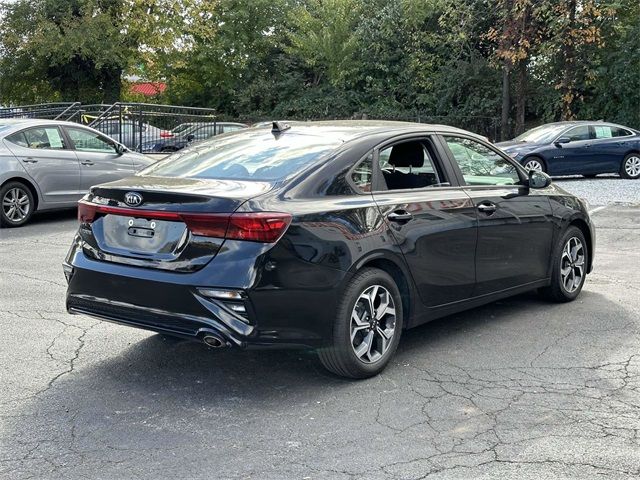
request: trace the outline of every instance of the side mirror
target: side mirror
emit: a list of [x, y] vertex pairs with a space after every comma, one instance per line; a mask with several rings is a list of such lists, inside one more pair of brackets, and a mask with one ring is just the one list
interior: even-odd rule
[[536, 189], [542, 189], [548, 187], [553, 182], [550, 176], [543, 172], [534, 170], [529, 171], [528, 184], [529, 188]]
[[193, 142], [191, 141], [195, 140], [195, 136], [194, 134], [190, 134], [186, 136], [186, 141], [189, 142]]
[[116, 143], [115, 146], [115, 150], [118, 155], [123, 155], [126, 151], [126, 150], [125, 146], [119, 143]]
[[564, 144], [570, 143], [571, 141], [572, 140], [568, 137], [559, 137], [554, 143], [555, 145], [559, 147]]

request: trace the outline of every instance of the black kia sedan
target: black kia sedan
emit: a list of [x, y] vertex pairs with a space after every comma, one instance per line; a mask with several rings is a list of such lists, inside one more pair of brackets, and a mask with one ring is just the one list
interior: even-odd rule
[[558, 302], [576, 299], [592, 267], [595, 236], [584, 202], [553, 185], [546, 173], [529, 171], [477, 135], [451, 127], [405, 123], [345, 121], [253, 128], [219, 136], [173, 155], [130, 178], [93, 187], [78, 205], [79, 229], [63, 267], [68, 282], [67, 310], [118, 323], [196, 340], [213, 347], [308, 347], [316, 349], [324, 366], [340, 376], [359, 378], [375, 375], [385, 367], [396, 350], [402, 331], [430, 320], [533, 289]]

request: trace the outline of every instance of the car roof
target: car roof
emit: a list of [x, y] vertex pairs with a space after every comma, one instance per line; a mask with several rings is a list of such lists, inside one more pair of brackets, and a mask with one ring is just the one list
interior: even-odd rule
[[88, 127], [85, 125], [74, 122], [63, 121], [59, 120], [47, 119], [14, 118], [5, 118], [7, 119], [0, 118], [0, 125], [4, 125], [9, 126], [11, 130], [30, 127], [52, 125], [62, 125], [78, 127]]
[[573, 120], [569, 121], [552, 122], [541, 125], [542, 126], [551, 126], [555, 125], [560, 126], [569, 126], [590, 125], [594, 125], [613, 126], [621, 128], [628, 130], [633, 130], [635, 129], [618, 124], [601, 120], [589, 121], [591, 120]]
[[[471, 135], [480, 139], [485, 140], [482, 136], [458, 128], [445, 125], [395, 121], [371, 120], [327, 120], [306, 122], [302, 121], [282, 122], [287, 124], [291, 127], [283, 132], [286, 136], [288, 132], [311, 135], [333, 135], [344, 142], [357, 138], [384, 133], [394, 133], [398, 135], [414, 133], [454, 133]], [[250, 130], [271, 129], [271, 125], [262, 125], [250, 127]]]

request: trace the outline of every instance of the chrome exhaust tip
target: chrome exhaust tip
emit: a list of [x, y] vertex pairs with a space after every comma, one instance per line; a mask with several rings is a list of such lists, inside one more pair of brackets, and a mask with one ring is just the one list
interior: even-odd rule
[[208, 346], [213, 348], [217, 348], [226, 347], [227, 345], [225, 341], [220, 338], [220, 337], [209, 334], [208, 334], [203, 337], [203, 342]]

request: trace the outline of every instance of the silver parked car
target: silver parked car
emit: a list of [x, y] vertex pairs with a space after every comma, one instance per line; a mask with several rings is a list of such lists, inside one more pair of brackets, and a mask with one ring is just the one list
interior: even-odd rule
[[35, 211], [74, 207], [79, 199], [94, 185], [127, 177], [155, 161], [144, 156], [130, 151], [123, 145], [95, 130], [75, 123], [47, 120], [19, 119], [0, 119], [0, 226], [14, 227], [24, 225]]

